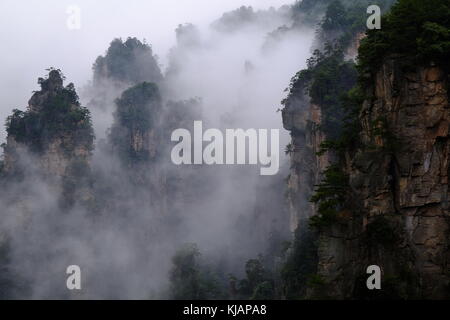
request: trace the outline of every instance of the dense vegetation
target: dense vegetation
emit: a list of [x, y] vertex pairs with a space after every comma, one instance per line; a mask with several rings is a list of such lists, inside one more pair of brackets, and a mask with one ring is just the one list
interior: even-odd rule
[[356, 35], [365, 32], [366, 28], [366, 21], [368, 16], [366, 12], [367, 8], [371, 5], [378, 5], [382, 12], [386, 12], [394, 2], [396, 0], [360, 0], [356, 1], [336, 0], [332, 0], [326, 8], [324, 17], [320, 23], [319, 36], [319, 41], [326, 45], [328, 41], [336, 44], [342, 49], [348, 48], [354, 40]]
[[326, 135], [330, 139], [339, 135], [341, 130], [343, 120], [346, 115], [345, 107], [342, 104], [342, 94], [353, 87], [357, 78], [357, 73], [353, 62], [344, 60], [344, 54], [339, 50], [326, 52], [325, 54], [316, 51], [313, 58], [314, 62], [308, 61], [314, 64], [308, 70], [312, 73], [311, 78], [312, 80], [309, 89], [309, 93], [311, 98], [311, 102], [321, 106], [322, 114], [322, 130]]
[[144, 82], [128, 89], [122, 93], [121, 97], [116, 100], [116, 110], [114, 114], [115, 121], [110, 133], [109, 138], [112, 145], [117, 151], [122, 160], [127, 163], [144, 160], [148, 160], [149, 154], [145, 148], [141, 149], [136, 149], [131, 143], [133, 135], [138, 135], [144, 139], [155, 125], [162, 107], [161, 97], [157, 85], [153, 83]]
[[250, 6], [241, 6], [240, 8], [224, 13], [220, 18], [211, 24], [212, 28], [221, 32], [236, 32], [243, 29], [256, 26], [264, 28], [283, 17], [287, 18], [291, 11], [289, 6], [283, 6], [278, 9], [272, 7], [266, 10], [255, 10]]
[[295, 25], [299, 25], [304, 24], [314, 25], [323, 13], [328, 5], [332, 0], [302, 0], [296, 2], [292, 7], [292, 15]]
[[159, 83], [162, 79], [162, 75], [156, 58], [153, 54], [151, 46], [144, 42], [142, 42], [136, 38], [129, 38], [124, 42], [120, 39], [116, 39], [112, 41], [108, 50], [105, 56], [99, 56], [96, 61], [93, 67], [94, 75], [94, 83], [98, 83], [105, 79], [113, 80], [130, 84], [136, 84], [145, 81]]
[[93, 141], [94, 137], [90, 114], [89, 110], [81, 106], [79, 102], [78, 96], [72, 83], [64, 87], [62, 86], [63, 76], [59, 70], [51, 69], [48, 78], [40, 78], [38, 82], [41, 87], [41, 91], [36, 92], [31, 101], [37, 100], [39, 104], [39, 109], [33, 110], [22, 111], [15, 109], [12, 115], [7, 118], [6, 123], [6, 129], [9, 136], [14, 138], [17, 142], [27, 145], [31, 151], [41, 152], [48, 143], [56, 138], [65, 138], [66, 148], [68, 152], [72, 151], [76, 146], [83, 146], [91, 151], [93, 147]]
[[237, 296], [237, 298], [243, 299], [260, 300], [276, 299], [275, 290], [274, 275], [265, 267], [263, 261], [263, 257], [259, 257], [258, 259], [251, 259], [247, 261], [245, 267], [245, 271], [246, 277], [238, 282], [235, 288]]
[[201, 254], [196, 244], [186, 244], [179, 249], [172, 259], [172, 268], [170, 271], [171, 293], [171, 298], [178, 300], [186, 300], [223, 299], [226, 295], [224, 292], [216, 274], [201, 261]]
[[312, 57], [307, 62], [307, 69], [298, 72], [291, 81], [288, 97], [281, 103], [285, 106], [289, 105], [291, 97], [298, 96], [306, 88], [312, 103], [320, 105], [322, 112], [322, 129], [329, 140], [334, 140], [342, 134], [342, 128], [352, 121], [347, 118], [356, 116], [353, 102], [358, 98], [355, 94], [360, 89], [354, 89], [351, 95], [348, 91], [357, 85], [358, 75], [355, 64], [352, 60], [346, 60], [345, 53], [355, 38], [356, 34], [365, 31], [367, 17], [366, 10], [368, 6], [374, 4], [379, 5], [382, 11], [386, 11], [394, 1], [388, 0], [371, 1], [367, 0], [351, 1], [340, 0], [305, 1], [294, 4], [293, 10], [299, 10], [299, 12], [312, 12], [317, 11], [325, 13], [318, 26], [318, 40], [321, 44], [321, 48], [315, 50]]
[[172, 298], [181, 300], [190, 299], [240, 299], [263, 300], [276, 299], [278, 296], [275, 291], [275, 275], [264, 265], [264, 259], [261, 255], [256, 259], [251, 259], [246, 262], [245, 267], [245, 277], [242, 279], [238, 279], [230, 273], [227, 277], [219, 267], [215, 267], [208, 263], [202, 256], [196, 244], [189, 243], [182, 246], [172, 258], [172, 267], [169, 274]]
[[237, 9], [223, 14], [221, 18], [213, 23], [213, 27], [218, 30], [223, 31], [234, 31], [244, 26], [248, 25], [256, 19], [256, 14], [251, 6], [243, 6]]
[[390, 12], [382, 17], [382, 26], [381, 30], [372, 30], [367, 33], [367, 37], [362, 41], [359, 53], [359, 64], [361, 75], [373, 75], [386, 56], [390, 54], [397, 54], [402, 55], [402, 60], [407, 64], [412, 65], [420, 63], [433, 61], [448, 69], [449, 65], [450, 39], [450, 4], [448, 0], [431, 0], [427, 1], [419, 0], [400, 0], [392, 8]]

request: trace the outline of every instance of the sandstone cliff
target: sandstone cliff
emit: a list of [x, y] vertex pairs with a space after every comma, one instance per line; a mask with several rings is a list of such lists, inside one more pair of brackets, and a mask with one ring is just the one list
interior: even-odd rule
[[[376, 74], [374, 85], [369, 88], [358, 119], [361, 126], [359, 147], [347, 149], [342, 160], [338, 161], [332, 153], [317, 154], [326, 138], [320, 128], [322, 107], [310, 102], [308, 96], [299, 92], [289, 100], [283, 112], [284, 127], [291, 131], [291, 173], [288, 180], [288, 200], [291, 216], [291, 229], [306, 226], [310, 217], [318, 214], [316, 204], [309, 202], [316, 186], [321, 182], [323, 172], [331, 162], [338, 162], [348, 179], [347, 199], [334, 224], [319, 228], [317, 275], [322, 279], [328, 297], [341, 298], [370, 297], [401, 298], [443, 298], [448, 296], [449, 271], [448, 260], [449, 229], [448, 225], [449, 123], [448, 76], [443, 69], [433, 64], [405, 69], [402, 57], [393, 55], [386, 60]], [[369, 293], [365, 287], [366, 269], [369, 265], [378, 265], [382, 268], [385, 290], [381, 293]], [[311, 290], [311, 296], [317, 295], [317, 290]]]
[[[340, 108], [330, 108], [330, 92], [339, 82], [327, 87], [322, 80], [330, 81], [340, 76], [336, 69], [330, 68], [314, 73], [323, 63], [320, 53], [309, 60], [309, 69], [295, 79], [283, 111], [284, 127], [291, 131], [292, 142], [287, 151], [291, 153], [292, 168], [288, 184], [288, 198], [293, 222], [292, 227], [304, 233], [316, 233], [318, 241], [311, 244], [316, 247], [317, 261], [314, 277], [303, 296], [340, 299], [367, 298], [411, 299], [416, 298], [439, 299], [448, 298], [450, 281], [448, 260], [449, 232], [448, 182], [449, 168], [449, 115], [448, 34], [440, 31], [448, 29], [448, 3], [436, 0], [433, 4], [403, 0], [394, 6], [391, 13], [384, 17], [382, 30], [368, 32], [359, 50], [358, 65], [359, 76], [358, 84], [350, 91], [342, 87], [338, 90], [343, 94], [342, 107], [347, 107], [347, 116], [341, 117], [341, 132], [333, 137], [328, 131], [330, 122], [326, 119]], [[382, 271], [382, 290], [368, 290], [366, 268], [371, 265], [378, 265]], [[421, 20], [413, 30], [404, 31], [410, 24], [411, 14], [417, 14]], [[355, 50], [354, 45], [348, 43], [346, 54]], [[317, 92], [327, 95], [328, 99], [317, 99]], [[327, 90], [315, 90], [315, 82]], [[356, 34], [356, 48], [361, 38], [360, 34]], [[308, 216], [313, 227], [308, 229]]]
[[361, 279], [367, 265], [380, 265], [389, 297], [408, 298], [448, 298], [449, 272], [448, 196], [449, 152], [449, 112], [448, 75], [440, 68], [432, 64], [412, 68], [407, 71], [402, 67], [402, 57], [392, 56], [386, 60], [376, 74], [372, 99], [365, 101], [360, 114], [362, 147], [348, 153], [344, 166], [349, 179], [352, 215], [341, 218], [339, 224], [322, 233], [319, 254], [320, 262], [318, 272], [329, 281], [333, 296], [347, 297], [364, 295], [364, 290], [357, 287], [364, 286]]

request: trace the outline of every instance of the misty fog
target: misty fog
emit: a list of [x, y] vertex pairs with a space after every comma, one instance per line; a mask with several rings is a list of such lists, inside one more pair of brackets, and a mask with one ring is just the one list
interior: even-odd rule
[[[275, 0], [249, 0], [242, 2], [238, 0], [223, 1], [219, 0], [172, 0], [166, 1], [158, 0], [146, 1], [136, 0], [123, 2], [119, 0], [107, 1], [65, 1], [52, 0], [40, 1], [36, 0], [24, 1], [5, 0], [0, 2], [0, 36], [4, 41], [3, 49], [0, 53], [0, 60], [2, 64], [2, 71], [0, 75], [0, 85], [4, 88], [0, 94], [0, 117], [5, 118], [13, 108], [25, 106], [31, 91], [37, 89], [36, 80], [48, 67], [53, 66], [63, 70], [68, 79], [80, 87], [92, 78], [91, 68], [96, 57], [105, 51], [112, 39], [120, 37], [125, 38], [130, 36], [145, 39], [152, 45], [163, 67], [167, 67], [167, 53], [175, 44], [175, 30], [179, 24], [190, 23], [205, 27], [221, 16], [223, 12], [232, 10], [244, 5], [250, 5], [257, 9], [265, 9], [271, 6], [277, 7], [290, 2]], [[69, 14], [65, 13], [70, 5], [78, 5], [81, 10], [81, 30], [69, 30], [66, 25]], [[5, 135], [2, 129], [0, 137], [4, 141]]]
[[[272, 42], [268, 34], [280, 27], [293, 25], [286, 5], [292, 5], [290, 1], [252, 0], [120, 1], [4, 1], [0, 2], [0, 33], [4, 46], [0, 54], [2, 69], [0, 76], [0, 117], [5, 120], [14, 108], [25, 109], [32, 91], [38, 89], [37, 78], [43, 76], [49, 66], [61, 69], [69, 82], [74, 83], [82, 105], [90, 109], [96, 138], [91, 168], [100, 182], [94, 187], [112, 198], [102, 199], [99, 217], [92, 220], [81, 205], [66, 211], [59, 209], [56, 186], [42, 180], [33, 155], [24, 155], [29, 173], [27, 182], [11, 185], [0, 202], [2, 218], [1, 230], [9, 235], [12, 263], [16, 266], [12, 272], [21, 280], [29, 298], [167, 298], [172, 255], [182, 244], [189, 242], [197, 243], [202, 254], [225, 272], [242, 275], [245, 262], [266, 250], [268, 245], [263, 238], [276, 228], [281, 228], [289, 236], [283, 216], [283, 190], [273, 190], [282, 188], [289, 164], [284, 153], [290, 135], [282, 127], [281, 115], [277, 110], [293, 75], [305, 66], [314, 37], [314, 29], [307, 27], [293, 29]], [[280, 129], [280, 170], [275, 177], [260, 177], [258, 166], [174, 166], [170, 161], [170, 140], [166, 137], [164, 153], [149, 172], [136, 171], [148, 184], [128, 180], [131, 173], [121, 167], [117, 158], [104, 145], [114, 121], [115, 101], [128, 86], [124, 83], [120, 90], [111, 83], [101, 88], [107, 97], [101, 108], [93, 102], [98, 92], [93, 83], [92, 67], [98, 56], [104, 55], [113, 39], [135, 37], [151, 45], [164, 77], [159, 85], [164, 106], [171, 101], [186, 101], [194, 98], [200, 100], [199, 115], [205, 128]], [[223, 26], [217, 21], [224, 13], [249, 4], [256, 10], [264, 10], [263, 19], [240, 26]], [[78, 264], [83, 269], [85, 292], [69, 294], [65, 287], [65, 268], [71, 264]], [[81, 7], [81, 30], [69, 30], [66, 26], [68, 4]], [[176, 191], [163, 189], [159, 183], [163, 177], [177, 177]], [[14, 196], [25, 194], [27, 198], [15, 203]], [[185, 121], [188, 130], [192, 130], [193, 121]], [[1, 130], [0, 141], [5, 142], [6, 132]]]

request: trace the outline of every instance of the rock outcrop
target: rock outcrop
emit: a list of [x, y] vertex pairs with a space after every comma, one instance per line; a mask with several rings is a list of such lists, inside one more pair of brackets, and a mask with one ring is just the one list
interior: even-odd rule
[[314, 191], [314, 186], [321, 182], [321, 173], [328, 165], [328, 155], [317, 156], [317, 152], [319, 152], [321, 143], [326, 139], [320, 128], [321, 118], [321, 112], [318, 106], [310, 102], [309, 96], [304, 92], [295, 96], [288, 102], [283, 110], [283, 120], [284, 128], [291, 132], [291, 144], [287, 147], [290, 154], [291, 169], [288, 177], [287, 198], [290, 216], [290, 228], [293, 233], [298, 228], [300, 223], [308, 223], [308, 221], [315, 213], [315, 205], [310, 200]]
[[[323, 297], [338, 299], [445, 299], [450, 296], [449, 249], [450, 241], [448, 187], [450, 145], [449, 137], [450, 113], [449, 98], [448, 33], [430, 37], [428, 28], [448, 30], [447, 2], [438, 0], [433, 4], [404, 0], [398, 2], [383, 21], [385, 27], [380, 31], [368, 31], [359, 49], [360, 33], [353, 34], [354, 41], [341, 41], [342, 51], [348, 56], [353, 56], [358, 48], [358, 80], [351, 87], [339, 85], [346, 79], [341, 72], [346, 70], [331, 60], [327, 62], [331, 56], [317, 52], [308, 62], [308, 69], [300, 72], [294, 79], [283, 112], [284, 127], [291, 132], [292, 141], [287, 150], [291, 155], [291, 172], [288, 182], [288, 195], [291, 217], [291, 228], [317, 235], [317, 264], [313, 280], [303, 296], [308, 298]], [[373, 264], [381, 268], [381, 290], [369, 290], [367, 268]], [[415, 29], [402, 33], [409, 24], [411, 13], [422, 19]], [[301, 268], [297, 268], [294, 280], [302, 279]], [[301, 242], [302, 235], [296, 234], [296, 241]], [[339, 104], [333, 96], [343, 98]], [[338, 130], [330, 131], [330, 125]], [[345, 109], [346, 115], [338, 114]], [[312, 228], [305, 227], [310, 221]], [[301, 251], [293, 255], [302, 256]]]
[[114, 150], [114, 153], [118, 154], [124, 164], [131, 166], [140, 162], [155, 160], [157, 155], [157, 151], [161, 144], [160, 137], [161, 133], [157, 130], [162, 112], [162, 102], [158, 87], [152, 83], [143, 82], [123, 92], [121, 97], [116, 100], [116, 110], [114, 114], [115, 120], [110, 132], [109, 139], [111, 145]]
[[42, 169], [50, 175], [64, 176], [73, 159], [89, 162], [93, 144], [93, 134], [88, 111], [80, 106], [76, 93], [72, 84], [64, 87], [61, 73], [56, 70], [51, 70], [47, 79], [40, 79], [41, 90], [34, 93], [29, 102], [28, 110], [24, 112], [16, 110], [12, 116], [8, 118], [8, 133], [5, 157], [5, 168], [7, 172], [15, 170], [19, 160], [17, 158], [19, 150], [27, 150], [38, 156], [38, 160]]
[[[47, 181], [54, 180], [56, 190], [63, 190], [63, 194], [70, 199], [80, 198], [86, 200], [89, 196], [85, 189], [87, 181], [83, 181], [83, 193], [75, 192], [76, 187], [85, 177], [89, 171], [94, 138], [89, 111], [81, 106], [73, 84], [63, 87], [63, 77], [60, 71], [52, 69], [46, 79], [40, 78], [39, 83], [42, 89], [34, 93], [30, 100], [27, 111], [14, 110], [13, 114], [7, 119], [7, 142], [4, 147], [4, 160], [3, 175], [12, 178], [26, 178], [27, 173], [37, 174]], [[64, 201], [68, 204], [72, 201]]]
[[[288, 148], [291, 155], [291, 173], [288, 180], [288, 200], [291, 216], [291, 230], [304, 226], [310, 217], [318, 214], [318, 208], [310, 200], [315, 188], [321, 181], [323, 172], [331, 163], [337, 163], [348, 178], [347, 200], [338, 213], [335, 224], [319, 228], [317, 276], [324, 281], [321, 287], [329, 298], [446, 298], [449, 294], [449, 207], [448, 203], [449, 193], [448, 183], [450, 144], [449, 135], [450, 113], [449, 105], [448, 76], [443, 69], [434, 64], [405, 68], [403, 57], [394, 55], [386, 59], [374, 77], [374, 83], [367, 89], [366, 98], [360, 111], [358, 121], [361, 127], [358, 148], [347, 147], [340, 161], [331, 153], [317, 154], [326, 138], [321, 129], [322, 106], [312, 103], [306, 93], [299, 90], [289, 98], [283, 111], [284, 127], [291, 131], [292, 141]], [[382, 268], [383, 288], [380, 292], [367, 290], [366, 283], [367, 277], [366, 268], [371, 265], [378, 265]], [[317, 295], [317, 288], [309, 291], [310, 298]]]
[[364, 296], [362, 277], [368, 265], [381, 266], [389, 297], [406, 298], [446, 298], [449, 294], [449, 208], [448, 203], [449, 191], [448, 184], [450, 147], [449, 132], [450, 111], [449, 107], [448, 76], [442, 69], [432, 64], [413, 68], [406, 71], [402, 66], [402, 57], [393, 56], [385, 60], [375, 77], [372, 100], [366, 100], [360, 114], [362, 148], [347, 154], [345, 169], [349, 177], [352, 211], [352, 215], [341, 219], [340, 224], [322, 233], [319, 268], [318, 272], [328, 280], [334, 296], [343, 298]]

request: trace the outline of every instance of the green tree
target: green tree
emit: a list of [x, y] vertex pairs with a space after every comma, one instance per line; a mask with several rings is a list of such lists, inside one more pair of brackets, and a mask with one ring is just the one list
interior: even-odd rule
[[116, 110], [114, 114], [114, 123], [109, 134], [109, 140], [114, 149], [118, 152], [119, 156], [124, 163], [129, 163], [149, 160], [149, 151], [147, 147], [137, 148], [130, 143], [133, 135], [140, 135], [144, 141], [151, 129], [155, 128], [162, 109], [162, 103], [160, 94], [157, 85], [153, 83], [144, 82], [130, 88], [123, 92], [120, 98], [116, 99]]
[[171, 298], [178, 300], [196, 300], [217, 299], [224, 298], [224, 294], [222, 290], [217, 276], [206, 266], [201, 261], [201, 254], [196, 244], [188, 243], [178, 250], [172, 259], [172, 266], [169, 277], [171, 285]]
[[[448, 69], [449, 65], [450, 39], [450, 4], [448, 0], [431, 0], [427, 1], [419, 0], [400, 0], [394, 5], [393, 5], [390, 12], [382, 17], [382, 30], [369, 30], [367, 36], [362, 42], [359, 51], [359, 65], [362, 75], [368, 73], [372, 76], [385, 57], [390, 54], [399, 54], [404, 56], [402, 60], [406, 65], [412, 65], [425, 62], [433, 61]], [[366, 78], [366, 83], [370, 79]]]
[[67, 136], [71, 138], [69, 143], [65, 145], [68, 154], [77, 146], [83, 146], [92, 152], [94, 136], [92, 125], [91, 116], [89, 110], [81, 106], [79, 100], [78, 96], [72, 83], [64, 87], [63, 82], [64, 77], [60, 70], [51, 68], [49, 74], [46, 78], [39, 78], [38, 82], [41, 86], [41, 90], [34, 93], [30, 101], [32, 108], [26, 111], [22, 111], [15, 109], [12, 114], [7, 119], [5, 124], [8, 136], [14, 137], [17, 142], [25, 144], [34, 152], [41, 152], [51, 140], [58, 137]]
[[239, 285], [238, 292], [241, 297], [245, 299], [262, 300], [274, 299], [275, 295], [274, 286], [274, 282], [269, 272], [267, 271], [262, 262], [262, 257], [257, 259], [251, 259], [247, 261], [245, 266], [246, 278], [239, 281]]
[[106, 79], [123, 82], [131, 84], [136, 84], [144, 81], [157, 83], [162, 81], [162, 75], [156, 58], [153, 54], [151, 46], [144, 42], [142, 42], [136, 38], [129, 38], [125, 41], [118, 39], [114, 39], [111, 43], [107, 51], [105, 56], [99, 56], [96, 61], [93, 67], [94, 75], [94, 83], [99, 83]]

